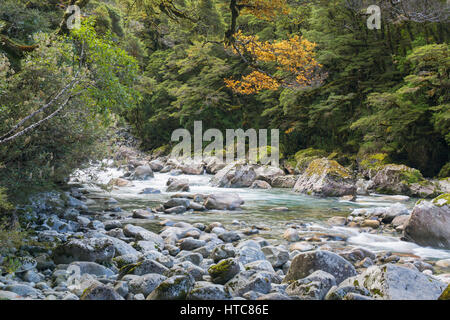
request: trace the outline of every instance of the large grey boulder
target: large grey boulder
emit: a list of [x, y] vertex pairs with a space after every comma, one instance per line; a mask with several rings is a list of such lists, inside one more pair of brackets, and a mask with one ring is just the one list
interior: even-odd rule
[[337, 197], [347, 195], [354, 195], [356, 191], [355, 183], [350, 171], [343, 167], [335, 161], [323, 158], [321, 159], [317, 159], [311, 162], [306, 170], [299, 178], [294, 187], [294, 191], [311, 195], [330, 197]]
[[163, 281], [167, 279], [167, 277], [163, 275], [157, 274], [148, 274], [135, 278], [128, 282], [129, 291], [134, 294], [142, 294], [146, 297], [158, 287]]
[[420, 245], [441, 248], [450, 249], [450, 194], [446, 194], [436, 198], [431, 201], [420, 201], [415, 205], [410, 218], [404, 228], [404, 234], [406, 239], [414, 242]]
[[183, 179], [169, 178], [166, 184], [167, 186], [166, 192], [189, 192], [190, 189], [189, 184], [189, 180], [185, 179]]
[[117, 293], [114, 289], [108, 286], [101, 284], [93, 284], [85, 290], [85, 291], [80, 298], [80, 300], [124, 300], [124, 298]]
[[212, 282], [218, 284], [224, 284], [231, 279], [237, 274], [239, 273], [240, 269], [239, 263], [233, 258], [228, 258], [230, 259], [225, 259], [216, 264], [211, 266], [208, 270], [208, 272], [212, 278]]
[[237, 188], [243, 188], [250, 187], [257, 177], [255, 170], [256, 166], [246, 164], [242, 162], [235, 162], [228, 165], [222, 169], [212, 178], [211, 183], [214, 187]]
[[357, 275], [356, 271], [352, 264], [348, 261], [336, 254], [325, 250], [318, 250], [310, 252], [300, 253], [293, 258], [287, 274], [283, 281], [283, 282], [287, 283], [290, 281], [305, 278], [315, 271], [320, 270], [324, 271], [334, 276], [338, 284], [348, 278]]
[[283, 266], [289, 259], [289, 252], [286, 250], [282, 248], [273, 246], [266, 246], [261, 249], [264, 254], [266, 258], [271, 264], [274, 268], [277, 268]]
[[53, 253], [53, 259], [56, 264], [67, 264], [76, 261], [87, 261], [101, 263], [106, 262], [110, 262], [115, 255], [115, 250], [113, 242], [107, 238], [87, 238], [83, 239], [73, 239], [57, 247]]
[[227, 300], [231, 299], [231, 295], [226, 291], [223, 285], [216, 284], [212, 284], [204, 281], [200, 281], [195, 283], [194, 287], [187, 296], [187, 300]]
[[[329, 299], [343, 299], [344, 295], [350, 292], [368, 294], [376, 299], [385, 300], [437, 300], [448, 285], [430, 276], [413, 269], [391, 264], [388, 264], [380, 266], [374, 266], [370, 267], [360, 275], [353, 277], [347, 279], [329, 292]], [[344, 290], [341, 288], [349, 288]]]
[[271, 184], [274, 179], [285, 175], [284, 171], [278, 167], [265, 165], [259, 167], [255, 169], [255, 172], [257, 176], [256, 179], [265, 181]]
[[271, 186], [275, 188], [287, 188], [292, 189], [295, 185], [296, 181], [298, 180], [298, 176], [292, 175], [287, 175], [285, 176], [280, 176], [273, 178], [271, 182]]
[[104, 276], [106, 277], [110, 277], [114, 275], [114, 272], [110, 269], [103, 266], [94, 262], [85, 262], [77, 261], [79, 262], [74, 262], [69, 265], [70, 270], [75, 268], [80, 271], [80, 275], [87, 274], [96, 275], [94, 276], [100, 277]]
[[186, 299], [187, 295], [193, 287], [195, 281], [191, 276], [185, 275], [178, 276], [174, 276], [163, 281], [147, 298], [147, 300], [182, 300]]
[[143, 165], [137, 167], [132, 175], [131, 174], [132, 179], [139, 180], [147, 180], [154, 177], [154, 174], [150, 166], [148, 165]]
[[204, 202], [204, 206], [209, 210], [234, 210], [239, 209], [244, 202], [237, 194], [233, 193], [223, 193], [221, 194], [216, 194], [208, 196]]
[[336, 279], [330, 274], [319, 269], [307, 277], [302, 279], [297, 280], [291, 283], [286, 289], [286, 293], [290, 296], [296, 296], [303, 300], [323, 300], [328, 292], [332, 287], [336, 285]]
[[410, 196], [425, 198], [429, 198], [435, 196], [438, 192], [439, 187], [433, 183], [425, 179], [422, 175], [419, 170], [402, 165], [392, 164], [388, 164], [378, 168], [372, 179], [373, 185], [370, 187], [379, 193], [394, 194], [404, 194]]
[[126, 236], [135, 238], [137, 240], [150, 241], [154, 242], [161, 250], [164, 246], [164, 242], [163, 238], [155, 233], [145, 229], [145, 228], [128, 224], [123, 229], [124, 233]]
[[226, 283], [225, 288], [227, 290], [234, 296], [242, 296], [246, 293], [252, 291], [263, 294], [268, 294], [271, 290], [271, 286], [272, 280], [271, 273], [263, 271], [248, 270], [242, 272], [238, 274], [232, 279]]
[[184, 160], [176, 166], [176, 170], [177, 169], [181, 170], [184, 174], [191, 175], [202, 175], [205, 169], [204, 167], [204, 163], [200, 161], [190, 160]]

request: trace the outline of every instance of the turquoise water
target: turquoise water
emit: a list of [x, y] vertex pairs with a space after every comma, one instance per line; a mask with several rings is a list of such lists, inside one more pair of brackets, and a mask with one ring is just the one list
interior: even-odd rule
[[[338, 247], [364, 247], [374, 251], [390, 251], [418, 256], [430, 259], [450, 259], [450, 251], [421, 247], [413, 243], [401, 241], [399, 233], [391, 234], [381, 231], [377, 234], [363, 233], [358, 229], [342, 227], [331, 227], [325, 221], [334, 216], [347, 216], [354, 208], [375, 207], [384, 207], [400, 202], [412, 209], [416, 199], [407, 199], [401, 196], [390, 196], [374, 195], [358, 197], [356, 202], [341, 201], [336, 198], [319, 198], [295, 193], [287, 189], [258, 190], [241, 188], [235, 189], [229, 189], [212, 187], [209, 182], [212, 176], [208, 175], [194, 176], [182, 175], [177, 177], [188, 179], [190, 183], [190, 193], [210, 194], [217, 193], [237, 193], [245, 202], [241, 211], [216, 211], [187, 213], [180, 215], [172, 215], [158, 214], [158, 219], [153, 221], [133, 220], [129, 218], [131, 210], [138, 208], [142, 209], [155, 207], [168, 200], [173, 193], [165, 193], [166, 182], [172, 175], [156, 173], [154, 178], [147, 181], [133, 181], [133, 186], [119, 188], [108, 192], [93, 184], [88, 183], [91, 178], [86, 175], [80, 174], [79, 178], [97, 203], [90, 206], [93, 210], [108, 211], [108, 207], [104, 203], [103, 199], [112, 197], [118, 201], [118, 205], [123, 211], [117, 214], [125, 217], [134, 223], [142, 225], [154, 231], [158, 231], [161, 227], [159, 222], [165, 219], [193, 223], [197, 222], [208, 223], [218, 221], [231, 228], [237, 228], [232, 221], [238, 220], [243, 225], [248, 227], [255, 226], [260, 230], [259, 236], [281, 241], [284, 230], [291, 224], [300, 225], [305, 236], [312, 236], [317, 235], [328, 240], [326, 245]], [[114, 169], [108, 169], [99, 173], [93, 180], [106, 184], [112, 178], [121, 176], [124, 172]], [[161, 190], [161, 194], [142, 195], [138, 192], [150, 187]], [[275, 207], [286, 207], [290, 209], [286, 212], [270, 211]]]

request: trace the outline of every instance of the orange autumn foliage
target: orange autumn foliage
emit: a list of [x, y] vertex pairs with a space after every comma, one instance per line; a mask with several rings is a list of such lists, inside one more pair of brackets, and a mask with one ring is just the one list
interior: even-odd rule
[[267, 20], [271, 20], [278, 14], [288, 14], [290, 11], [286, 4], [286, 0], [241, 0], [236, 3], [243, 8], [243, 13], [250, 13], [257, 17], [261, 19]]
[[[254, 61], [253, 66], [256, 70], [239, 80], [226, 79], [225, 82], [228, 87], [241, 94], [253, 94], [265, 89], [272, 90], [277, 90], [280, 86], [299, 87], [303, 87], [311, 84], [318, 79], [316, 72], [321, 66], [316, 60], [314, 51], [316, 44], [311, 42], [296, 35], [290, 39], [272, 42], [260, 42], [257, 36], [246, 36], [240, 31], [235, 35], [235, 39], [234, 53], [249, 56]], [[273, 63], [278, 71], [276, 77], [257, 69], [261, 63]]]

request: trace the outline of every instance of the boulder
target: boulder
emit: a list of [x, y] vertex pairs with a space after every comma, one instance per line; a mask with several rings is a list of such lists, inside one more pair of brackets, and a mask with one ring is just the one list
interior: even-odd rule
[[156, 159], [149, 162], [149, 165], [152, 170], [152, 171], [157, 172], [161, 171], [164, 167], [164, 163], [160, 160], [158, 159]]
[[209, 174], [214, 174], [214, 175], [226, 166], [226, 163], [222, 160], [217, 157], [209, 157], [205, 159], [206, 167], [206, 172]]
[[155, 219], [155, 217], [152, 212], [146, 210], [140, 209], [135, 209], [137, 210], [133, 210], [132, 217], [132, 218], [137, 219]]
[[286, 250], [278, 247], [270, 246], [266, 246], [261, 249], [264, 254], [266, 258], [271, 264], [274, 268], [277, 268], [283, 266], [289, 259], [289, 252]]
[[218, 172], [211, 180], [211, 184], [216, 187], [235, 188], [243, 188], [250, 187], [257, 177], [255, 170], [255, 166], [246, 164], [242, 162], [236, 162], [229, 164]]
[[234, 258], [228, 258], [230, 259], [225, 259], [221, 261], [217, 264], [213, 265], [208, 268], [208, 272], [212, 279], [212, 282], [218, 284], [224, 284], [231, 279], [237, 274], [239, 273], [240, 269], [239, 263]]
[[286, 288], [286, 293], [290, 296], [296, 296], [303, 300], [323, 300], [328, 292], [332, 287], [336, 285], [336, 279], [330, 274], [323, 271], [319, 270], [314, 272], [306, 278], [300, 279], [293, 282]]
[[419, 170], [408, 167], [404, 165], [388, 164], [378, 168], [376, 174], [372, 177], [373, 184], [372, 189], [379, 193], [392, 194], [404, 194], [409, 196], [424, 197], [431, 197], [437, 194], [439, 188], [431, 182], [427, 181], [422, 175]]
[[124, 300], [124, 298], [117, 293], [114, 289], [108, 286], [101, 284], [94, 284], [92, 285], [86, 289], [80, 298], [80, 300]]
[[261, 166], [255, 169], [255, 172], [257, 176], [256, 179], [259, 180], [265, 181], [269, 183], [271, 183], [275, 178], [280, 177], [285, 175], [284, 171], [278, 167], [270, 166], [264, 165], [266, 166]]
[[114, 275], [114, 272], [110, 269], [103, 266], [94, 262], [83, 262], [77, 261], [79, 262], [74, 262], [70, 264], [68, 269], [70, 268], [75, 270], [79, 270], [80, 274], [81, 275], [85, 274], [89, 274], [94, 275], [98, 277], [110, 277]]
[[167, 209], [179, 206], [183, 206], [188, 209], [190, 202], [188, 199], [182, 198], [171, 198], [171, 199], [164, 203], [163, 206]]
[[166, 192], [189, 192], [190, 188], [189, 187], [189, 180], [185, 179], [183, 179], [169, 178], [166, 184], [167, 186]]
[[287, 274], [283, 281], [286, 283], [290, 281], [305, 278], [315, 271], [320, 270], [324, 271], [334, 276], [338, 284], [348, 278], [356, 275], [356, 271], [352, 264], [348, 261], [336, 254], [325, 250], [318, 250], [310, 252], [300, 253], [293, 258]]
[[73, 239], [57, 247], [53, 253], [53, 260], [58, 264], [67, 264], [76, 261], [87, 261], [101, 263], [111, 261], [115, 254], [115, 250], [113, 242], [109, 239], [105, 238], [87, 238], [83, 239]]
[[148, 274], [141, 276], [135, 278], [128, 282], [129, 291], [134, 294], [142, 294], [146, 297], [158, 287], [163, 281], [167, 279], [167, 277], [163, 275], [152, 273], [154, 274]]
[[199, 175], [203, 174], [205, 169], [203, 164], [205, 163], [192, 160], [184, 160], [184, 161], [177, 165], [176, 169], [183, 171], [181, 172], [188, 175]]
[[226, 283], [225, 288], [227, 290], [235, 296], [242, 296], [246, 293], [252, 291], [263, 294], [267, 294], [271, 291], [271, 287], [272, 273], [267, 272], [263, 271], [248, 270], [238, 274], [232, 279]]
[[336, 288], [330, 290], [329, 298], [338, 299], [343, 299], [348, 292], [352, 292], [360, 294], [366, 292], [362, 295], [369, 295], [376, 299], [385, 300], [437, 300], [447, 286], [445, 283], [425, 274], [415, 270], [401, 266], [390, 264], [380, 266], [374, 266], [370, 267], [360, 275], [353, 277], [347, 279]]
[[154, 174], [150, 166], [148, 165], [142, 165], [137, 167], [132, 175], [131, 174], [132, 179], [139, 180], [147, 180], [154, 177]]
[[161, 249], [164, 247], [164, 240], [158, 235], [157, 234], [145, 229], [142, 227], [136, 226], [129, 224], [123, 228], [124, 233], [127, 237], [131, 237], [136, 239], [137, 240], [151, 241], [158, 245]]
[[351, 195], [355, 194], [356, 190], [355, 184], [350, 171], [343, 167], [335, 161], [323, 158], [312, 161], [306, 170], [298, 179], [294, 187], [295, 192], [328, 197], [338, 197], [346, 195]]
[[287, 175], [285, 176], [278, 176], [272, 179], [271, 182], [271, 186], [275, 188], [287, 188], [292, 189], [295, 185], [296, 181], [298, 180], [298, 176], [292, 175]]
[[194, 284], [194, 279], [190, 276], [184, 275], [179, 276], [174, 276], [163, 281], [147, 298], [147, 300], [184, 300], [192, 288]]
[[208, 196], [204, 202], [204, 206], [209, 210], [234, 210], [239, 209], [244, 202], [237, 194], [233, 193], [223, 193], [221, 194], [216, 194]]
[[132, 185], [133, 184], [129, 181], [121, 178], [114, 178], [110, 180], [108, 184], [109, 186], [124, 187]]
[[198, 281], [200, 282], [196, 282], [193, 288], [189, 293], [186, 300], [227, 300], [231, 299], [231, 295], [226, 291], [223, 285], [216, 284], [212, 284], [208, 282], [202, 281]]
[[255, 180], [250, 187], [250, 189], [270, 189], [272, 188], [270, 184], [268, 182], [261, 180]]
[[410, 218], [405, 226], [404, 233], [405, 238], [418, 244], [424, 246], [431, 246], [439, 248], [450, 249], [450, 194], [444, 194], [430, 201], [420, 201], [415, 205]]

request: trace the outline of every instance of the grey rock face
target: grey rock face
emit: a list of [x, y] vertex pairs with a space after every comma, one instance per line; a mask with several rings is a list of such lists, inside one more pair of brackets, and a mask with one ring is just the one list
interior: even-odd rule
[[[362, 293], [367, 296], [369, 294], [376, 299], [391, 300], [436, 300], [446, 288], [447, 284], [413, 269], [391, 264], [379, 266], [373, 266], [369, 268], [363, 273], [355, 277], [349, 278], [340, 284], [331, 294], [336, 298], [343, 298], [343, 295], [349, 292]], [[342, 290], [341, 289], [348, 287], [353, 289]]]
[[296, 296], [303, 300], [320, 300], [324, 299], [327, 293], [332, 287], [336, 285], [336, 279], [330, 274], [319, 269], [307, 277], [302, 279], [297, 280], [291, 283], [286, 289], [286, 293], [291, 296]]
[[237, 194], [231, 193], [224, 193], [222, 194], [217, 194], [208, 196], [204, 204], [205, 207], [210, 210], [234, 210], [239, 209], [244, 202]]
[[58, 264], [70, 263], [76, 261], [88, 261], [101, 263], [111, 261], [115, 254], [115, 250], [113, 242], [106, 238], [88, 238], [84, 239], [73, 239], [59, 246], [54, 250], [53, 257], [54, 261]]
[[190, 276], [183, 275], [181, 276], [175, 276], [167, 279], [160, 284], [147, 298], [147, 300], [180, 300], [185, 299], [192, 288], [194, 284], [194, 279]]
[[286, 250], [272, 246], [267, 246], [262, 248], [262, 252], [263, 252], [267, 260], [271, 263], [274, 268], [280, 267], [286, 263], [289, 259], [289, 252]]
[[352, 264], [343, 258], [336, 254], [325, 250], [316, 250], [316, 251], [301, 253], [295, 256], [291, 263], [289, 270], [283, 282], [305, 278], [315, 271], [320, 270], [324, 271], [332, 275], [336, 278], [336, 282], [340, 283], [346, 279], [357, 274], [355, 269]]
[[208, 270], [208, 272], [212, 278], [212, 282], [218, 284], [224, 284], [235, 276], [240, 271], [240, 267], [238, 263], [234, 258], [228, 258], [230, 259], [225, 259], [221, 261], [217, 264], [211, 266]]
[[231, 295], [226, 291], [223, 285], [209, 283], [209, 282], [200, 281], [195, 283], [194, 287], [187, 296], [187, 300], [227, 300], [231, 299]]
[[306, 170], [299, 178], [294, 187], [295, 192], [328, 197], [336, 197], [355, 194], [356, 190], [354, 181], [350, 172], [335, 161], [324, 158], [312, 161]]
[[87, 288], [81, 297], [80, 300], [124, 300], [124, 298], [117, 293], [114, 289], [108, 286], [100, 284], [94, 284]]
[[156, 274], [147, 274], [142, 276], [141, 276], [132, 280], [128, 282], [129, 290], [132, 294], [142, 294], [146, 297], [152, 292], [165, 280], [168, 278], [164, 275]]
[[404, 233], [406, 239], [417, 243], [424, 246], [431, 246], [441, 248], [450, 249], [450, 202], [442, 198], [442, 202], [439, 197], [431, 201], [421, 201], [416, 204], [413, 210], [410, 218], [405, 226]]

